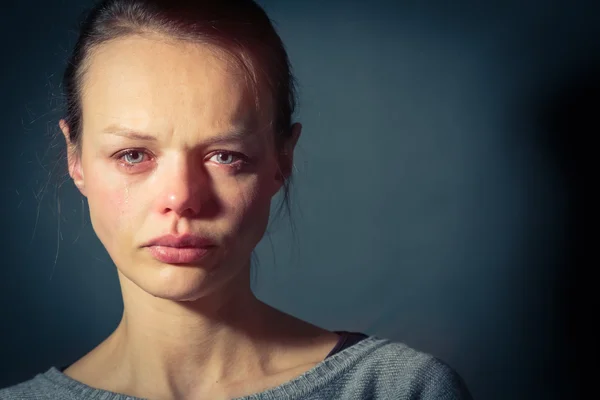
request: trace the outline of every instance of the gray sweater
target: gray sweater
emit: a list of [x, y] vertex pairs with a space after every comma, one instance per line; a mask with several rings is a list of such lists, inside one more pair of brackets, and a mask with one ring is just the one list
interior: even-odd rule
[[[245, 400], [267, 400], [284, 399], [321, 400], [330, 399], [351, 400], [382, 399], [439, 400], [472, 399], [463, 381], [457, 373], [446, 364], [432, 356], [415, 350], [403, 344], [371, 336], [327, 358], [310, 370], [298, 377], [271, 389], [241, 398]], [[47, 371], [19, 384], [0, 390], [0, 400], [76, 400], [141, 400], [134, 397], [93, 388], [71, 378], [53, 367]]]

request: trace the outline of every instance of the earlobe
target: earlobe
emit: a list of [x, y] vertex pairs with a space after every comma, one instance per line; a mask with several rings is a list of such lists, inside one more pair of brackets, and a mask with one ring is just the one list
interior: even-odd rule
[[293, 159], [294, 149], [301, 133], [302, 127], [300, 123], [294, 123], [291, 128], [291, 133], [283, 147], [279, 152], [277, 159], [278, 164], [276, 174], [274, 177], [274, 186], [272, 195], [275, 195], [282, 187], [287, 179], [291, 176], [293, 169]]
[[279, 158], [279, 172], [278, 177], [282, 182], [289, 178], [292, 172], [293, 168], [293, 156], [295, 147], [301, 134], [302, 126], [300, 123], [294, 123], [291, 128], [291, 134], [280, 153]]
[[69, 173], [72, 178], [74, 183], [79, 190], [83, 196], [86, 196], [85, 183], [83, 171], [81, 167], [81, 160], [79, 155], [74, 151], [69, 150], [68, 161], [69, 169]]
[[302, 125], [301, 124], [297, 122], [292, 125], [291, 130], [291, 136], [288, 142], [289, 152], [293, 152], [301, 134], [302, 129]]
[[84, 196], [86, 196], [85, 189], [85, 184], [83, 171], [81, 165], [81, 159], [78, 150], [75, 145], [71, 142], [69, 132], [69, 127], [64, 119], [60, 119], [59, 124], [60, 128], [65, 138], [68, 170], [70, 177], [72, 178], [75, 185]]

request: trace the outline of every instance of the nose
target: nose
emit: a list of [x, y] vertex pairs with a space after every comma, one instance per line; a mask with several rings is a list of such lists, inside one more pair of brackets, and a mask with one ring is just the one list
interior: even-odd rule
[[210, 188], [208, 176], [202, 168], [201, 163], [194, 162], [189, 156], [178, 156], [164, 161], [159, 167], [155, 190], [158, 195], [156, 205], [158, 212], [163, 214], [174, 213], [179, 216], [192, 217], [196, 216], [201, 213], [210, 197]]

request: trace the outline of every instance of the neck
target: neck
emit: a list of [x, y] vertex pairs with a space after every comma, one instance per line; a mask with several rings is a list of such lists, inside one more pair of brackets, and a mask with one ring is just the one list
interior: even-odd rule
[[283, 354], [288, 361], [290, 344], [306, 342], [306, 337], [315, 334], [315, 327], [279, 311], [257, 299], [251, 290], [248, 275], [229, 287], [220, 289], [217, 293], [192, 301], [181, 302], [157, 298], [147, 293], [123, 276], [119, 275], [123, 291], [124, 309], [122, 320], [111, 336], [102, 344], [99, 352], [104, 364], [112, 367], [121, 382], [111, 384], [114, 391], [151, 395], [157, 398], [187, 398], [193, 394], [213, 392], [217, 388], [236, 382], [260, 379], [286, 367], [281, 361]]
[[119, 273], [123, 293], [124, 309], [123, 316], [116, 330], [95, 349], [68, 369], [65, 373], [91, 386], [144, 398], [195, 398], [207, 396], [213, 398], [249, 382], [272, 382], [289, 374], [301, 373], [312, 364], [321, 361], [337, 341], [337, 335], [280, 311], [257, 299], [250, 289], [250, 272], [212, 294], [193, 301], [172, 301], [152, 296]]

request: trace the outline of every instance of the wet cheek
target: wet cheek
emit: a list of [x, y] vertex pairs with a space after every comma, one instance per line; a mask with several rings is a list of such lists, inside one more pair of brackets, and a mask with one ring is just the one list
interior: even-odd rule
[[99, 238], [107, 247], [114, 248], [113, 240], [117, 238], [119, 242], [123, 242], [132, 223], [130, 192], [128, 188], [124, 187], [115, 187], [98, 185], [95, 189], [90, 191], [88, 197], [92, 222], [95, 230]]

